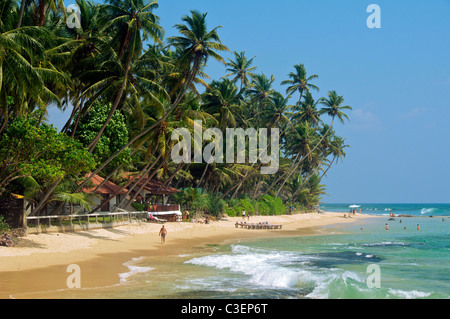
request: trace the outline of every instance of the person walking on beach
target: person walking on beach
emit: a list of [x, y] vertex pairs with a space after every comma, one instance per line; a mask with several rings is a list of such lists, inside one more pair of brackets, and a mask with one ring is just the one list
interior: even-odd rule
[[245, 210], [243, 210], [242, 213], [242, 220], [245, 220]]
[[166, 229], [163, 224], [162, 227], [159, 232], [159, 236], [161, 237], [161, 244], [165, 243], [165, 238], [167, 233], [167, 229]]

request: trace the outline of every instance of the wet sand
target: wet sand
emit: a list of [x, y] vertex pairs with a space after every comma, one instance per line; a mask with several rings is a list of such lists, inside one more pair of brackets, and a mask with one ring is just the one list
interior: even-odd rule
[[355, 214], [350, 218], [342, 218], [343, 214], [335, 213], [312, 213], [276, 216], [251, 216], [249, 222], [254, 223], [267, 221], [272, 224], [282, 224], [284, 228], [275, 230], [266, 229], [252, 230], [234, 227], [236, 222], [243, 219], [235, 217], [204, 224], [183, 222], [179, 223], [164, 223], [168, 231], [165, 244], [161, 244], [158, 234], [161, 224], [147, 223], [131, 224], [114, 228], [68, 233], [58, 233], [31, 235], [21, 238], [16, 247], [0, 247], [0, 298], [33, 298], [33, 293], [39, 292], [39, 298], [52, 298], [52, 291], [68, 288], [67, 279], [72, 273], [68, 271], [68, 265], [75, 264], [79, 266], [82, 288], [102, 287], [120, 284], [119, 274], [128, 271], [124, 263], [136, 257], [162, 257], [190, 253], [196, 246], [231, 243], [240, 240], [247, 240], [265, 237], [296, 236], [330, 233], [331, 228], [324, 227], [344, 223], [361, 222], [373, 216]]

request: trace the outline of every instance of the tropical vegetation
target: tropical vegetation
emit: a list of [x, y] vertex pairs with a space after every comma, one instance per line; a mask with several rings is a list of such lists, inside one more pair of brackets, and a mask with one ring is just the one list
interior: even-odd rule
[[[76, 0], [77, 12], [67, 10], [62, 0], [2, 0], [0, 7], [0, 196], [18, 194], [32, 201], [31, 215], [47, 214], [49, 207], [60, 210], [63, 203], [73, 203], [95, 209], [82, 191], [95, 174], [124, 187], [131, 187], [141, 177], [149, 176], [183, 191], [172, 199], [188, 208], [215, 214], [225, 213], [236, 215], [242, 208], [251, 213], [282, 214], [290, 206], [312, 209], [326, 192], [322, 179], [332, 165], [345, 158], [346, 139], [335, 134], [334, 120], [344, 123], [351, 107], [344, 104], [344, 97], [331, 90], [324, 97], [316, 97], [318, 75], [307, 73], [304, 64], [296, 64], [280, 84], [286, 88], [284, 92], [275, 90], [276, 79], [258, 70], [255, 57], [249, 58], [244, 51], [234, 51], [220, 40], [221, 26], [209, 27], [207, 13], [191, 10], [174, 27], [175, 36], [165, 38], [166, 30], [161, 27], [157, 0], [107, 0], [103, 3], [86, 0]], [[178, 128], [186, 128], [193, 135], [193, 122], [200, 119], [204, 128], [278, 128], [280, 133], [279, 170], [274, 174], [261, 174], [262, 162], [230, 163], [175, 163], [170, 156], [175, 143], [170, 134]], [[59, 131], [47, 122], [48, 109], [58, 107], [68, 115], [67, 122]], [[217, 79], [209, 78], [207, 66], [211, 58], [224, 64], [224, 76]], [[124, 176], [125, 171], [135, 173], [132, 185]]]

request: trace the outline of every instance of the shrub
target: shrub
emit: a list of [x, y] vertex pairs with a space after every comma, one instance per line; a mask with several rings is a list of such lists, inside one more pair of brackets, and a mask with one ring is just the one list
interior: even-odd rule
[[131, 202], [131, 206], [135, 208], [138, 211], [145, 211], [147, 205], [142, 203], [137, 202], [133, 202], [132, 204]]
[[0, 214], [0, 232], [6, 232], [10, 230], [10, 228], [9, 224], [6, 223], [4, 216], [1, 216]]

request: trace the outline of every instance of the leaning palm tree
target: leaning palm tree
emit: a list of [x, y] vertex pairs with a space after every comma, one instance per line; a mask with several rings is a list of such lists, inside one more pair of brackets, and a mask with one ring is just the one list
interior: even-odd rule
[[349, 145], [345, 144], [345, 138], [343, 138], [339, 136], [333, 136], [333, 137], [330, 141], [330, 148], [329, 152], [333, 157], [324, 171], [320, 177], [321, 178], [326, 175], [326, 174], [335, 160], [337, 164], [339, 159], [343, 160], [343, 159], [346, 155], [345, 148], [351, 147]]
[[333, 90], [328, 92], [328, 99], [322, 98], [319, 102], [325, 106], [320, 111], [321, 114], [327, 113], [326, 114], [332, 117], [332, 121], [330, 127], [332, 126], [334, 120], [337, 116], [342, 123], [344, 123], [344, 118], [348, 120], [348, 116], [341, 110], [352, 110], [351, 106], [344, 106], [340, 105], [344, 102], [344, 97], [338, 95], [335, 90]]
[[56, 83], [63, 83], [66, 81], [64, 73], [57, 69], [49, 61], [50, 57], [46, 52], [46, 48], [43, 44], [43, 39], [48, 39], [50, 33], [43, 28], [33, 27], [24, 27], [17, 29], [8, 30], [6, 25], [0, 25], [0, 132], [4, 129], [8, 122], [8, 118], [12, 115], [18, 116], [27, 114], [32, 111], [33, 107], [37, 106], [45, 112], [45, 107], [49, 101], [59, 101], [59, 95], [55, 93]]
[[320, 117], [321, 113], [317, 108], [318, 104], [322, 101], [322, 98], [315, 100], [310, 92], [306, 92], [305, 97], [304, 95], [304, 100], [300, 102], [298, 112], [294, 113], [293, 119], [298, 120], [301, 122], [307, 122], [313, 127], [317, 127], [321, 121]]
[[245, 55], [245, 50], [239, 53], [235, 51], [234, 54], [234, 61], [230, 59], [226, 64], [226, 71], [231, 72], [221, 78], [225, 78], [231, 76], [235, 76], [231, 81], [235, 82], [240, 79], [240, 89], [242, 90], [243, 85], [249, 85], [249, 77], [252, 77], [256, 74], [252, 73], [257, 67], [255, 66], [251, 66], [255, 57], [248, 59]]
[[110, 31], [113, 40], [110, 45], [117, 48], [117, 60], [123, 60], [124, 69], [123, 80], [120, 89], [115, 97], [114, 102], [110, 110], [108, 117], [96, 136], [88, 146], [90, 152], [92, 152], [121, 101], [127, 82], [131, 63], [133, 58], [139, 57], [142, 51], [143, 43], [147, 38], [151, 38], [158, 42], [163, 34], [162, 28], [158, 25], [159, 19], [152, 11], [159, 6], [156, 1], [145, 4], [143, 0], [109, 0], [109, 4], [103, 6], [105, 23], [104, 29]]
[[170, 107], [163, 116], [156, 122], [135, 136], [121, 149], [115, 153], [107, 160], [98, 167], [80, 186], [81, 187], [123, 151], [138, 139], [149, 132], [161, 122], [165, 120], [181, 102], [197, 73], [200, 67], [201, 63], [207, 61], [209, 55], [216, 59], [223, 62], [223, 58], [215, 51], [224, 51], [229, 49], [221, 43], [217, 31], [217, 27], [207, 32], [206, 21], [206, 14], [202, 14], [197, 11], [191, 11], [192, 16], [185, 16], [181, 19], [187, 24], [179, 24], [175, 26], [183, 36], [168, 38], [169, 43], [183, 50], [184, 54], [182, 58], [184, 65], [189, 65], [186, 79], [184, 82], [184, 86], [179, 92], [172, 103]]
[[309, 83], [313, 80], [318, 78], [318, 75], [314, 74], [310, 76], [308, 76], [305, 68], [303, 64], [294, 65], [295, 72], [291, 72], [287, 75], [292, 79], [285, 80], [281, 82], [282, 85], [289, 84], [288, 88], [286, 89], [286, 93], [291, 94], [297, 91], [300, 93], [298, 104], [301, 100], [304, 92], [309, 92], [309, 89], [313, 89], [318, 91], [320, 89], [316, 85]]
[[230, 51], [227, 47], [221, 43], [221, 40], [216, 30], [222, 26], [218, 26], [209, 31], [207, 30], [206, 19], [207, 13], [201, 13], [195, 10], [191, 10], [191, 16], [186, 15], [182, 17], [182, 21], [186, 24], [176, 24], [175, 27], [181, 35], [168, 38], [168, 43], [181, 50], [182, 52], [180, 63], [189, 66], [184, 87], [178, 94], [176, 98], [175, 103], [182, 98], [196, 76], [202, 64], [207, 62], [210, 56], [218, 61], [224, 63], [223, 58], [215, 51]]
[[288, 102], [290, 96], [285, 97], [279, 92], [275, 91], [269, 98], [269, 102], [266, 107], [262, 112], [262, 119], [263, 123], [267, 125], [268, 128], [272, 128], [273, 126], [284, 127], [286, 124], [293, 125], [289, 118], [289, 114], [288, 110], [292, 107]]
[[276, 91], [271, 87], [275, 80], [275, 78], [272, 74], [269, 78], [264, 74], [258, 74], [253, 77], [251, 82], [247, 90], [250, 100], [249, 110], [251, 113], [250, 115], [254, 122], [253, 124], [258, 127], [260, 126], [260, 120], [261, 114], [269, 100], [270, 95]]

